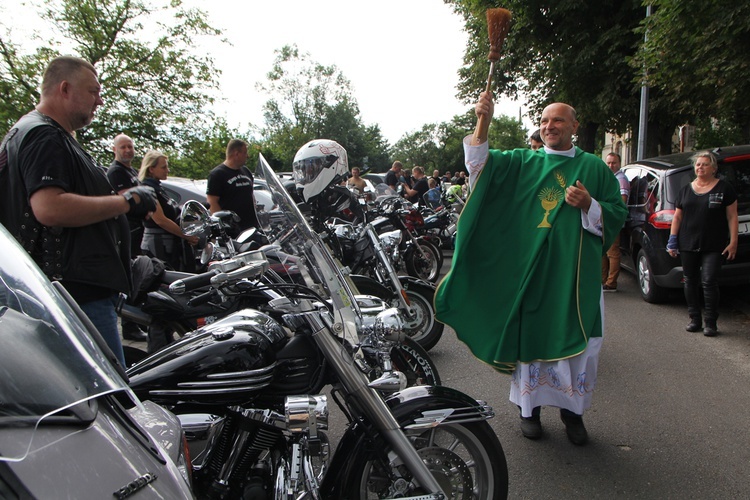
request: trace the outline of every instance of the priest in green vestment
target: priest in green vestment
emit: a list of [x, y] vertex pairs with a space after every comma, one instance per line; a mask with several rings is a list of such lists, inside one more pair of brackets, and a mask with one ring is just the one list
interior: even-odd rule
[[[530, 393], [529, 408], [521, 414], [528, 413], [545, 404], [566, 408], [578, 418], [588, 405], [593, 387], [591, 359], [574, 378], [589, 377], [590, 386], [576, 387], [576, 380], [560, 387], [556, 363], [583, 355], [591, 339], [602, 337], [601, 288], [601, 258], [623, 225], [627, 210], [621, 198], [617, 181], [601, 159], [574, 146], [571, 140], [578, 126], [574, 108], [556, 102], [544, 110], [539, 130], [546, 147], [535, 151], [523, 148], [509, 151], [488, 150], [486, 142], [489, 120], [479, 121], [475, 135], [466, 140], [467, 162], [472, 190], [459, 221], [452, 268], [438, 287], [435, 297], [436, 318], [451, 326], [479, 359], [501, 372], [517, 375], [518, 364], [525, 364], [538, 370], [541, 363], [546, 363], [542, 376], [553, 394], [535, 399], [534, 391], [538, 388], [533, 376], [518, 393]], [[476, 108], [477, 116], [490, 115], [494, 107], [489, 95], [483, 93]], [[595, 365], [599, 350], [592, 358]], [[576, 392], [586, 397], [576, 399]]]

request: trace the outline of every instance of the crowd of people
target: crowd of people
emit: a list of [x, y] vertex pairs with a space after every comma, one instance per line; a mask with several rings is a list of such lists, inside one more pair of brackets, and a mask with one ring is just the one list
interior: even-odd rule
[[[136, 296], [131, 272], [132, 260], [140, 255], [156, 259], [179, 271], [194, 263], [191, 247], [197, 243], [198, 237], [185, 235], [178, 224], [179, 208], [160, 183], [169, 175], [169, 158], [159, 150], [148, 150], [142, 158], [139, 172], [133, 167], [136, 151], [134, 141], [125, 134], [117, 134], [112, 140], [113, 162], [107, 169], [100, 167], [75, 139], [76, 131], [90, 124], [102, 101], [97, 72], [89, 62], [76, 57], [65, 56], [52, 59], [43, 75], [40, 100], [35, 109], [22, 117], [11, 129], [2, 144], [3, 165], [0, 169], [0, 221], [31, 256], [50, 280], [59, 281], [76, 301], [100, 333], [119, 362], [125, 366], [121, 336], [129, 340], [146, 340], [147, 334], [136, 325], [128, 322], [119, 325], [115, 307], [121, 294]], [[247, 144], [239, 139], [228, 143], [225, 161], [209, 173], [207, 192], [211, 212], [233, 210], [239, 217], [239, 229], [257, 226], [252, 175], [246, 167]]]
[[[602, 159], [581, 150], [572, 142], [579, 125], [574, 107], [556, 102], [543, 109], [539, 129], [529, 137], [529, 147], [507, 151], [491, 150], [487, 142], [489, 119], [495, 110], [491, 94], [484, 92], [475, 106], [476, 132], [464, 140], [466, 172], [434, 171], [428, 176], [421, 165], [407, 170], [396, 160], [384, 177], [387, 185], [414, 203], [436, 204], [447, 186], [464, 199], [472, 194], [461, 215], [452, 269], [435, 293], [437, 319], [450, 325], [478, 358], [510, 377], [510, 400], [519, 408], [521, 433], [530, 440], [542, 437], [541, 410], [544, 405], [558, 408], [570, 442], [582, 446], [589, 438], [582, 417], [591, 404], [604, 328], [603, 291], [616, 291], [619, 268], [619, 233], [626, 218], [629, 184], [620, 170], [621, 157], [613, 153]], [[119, 294], [132, 295], [131, 258], [140, 255], [156, 258], [179, 270], [198, 237], [185, 235], [178, 224], [178, 208], [161, 185], [169, 173], [169, 158], [158, 150], [148, 150], [142, 158], [139, 172], [132, 167], [137, 147], [129, 136], [119, 133], [112, 141], [114, 160], [105, 172], [75, 139], [76, 131], [90, 124], [101, 101], [97, 71], [88, 61], [73, 57], [58, 57], [50, 62], [43, 76], [39, 105], [15, 124], [0, 147], [0, 220], [51, 280], [60, 281], [94, 324], [120, 362], [125, 363], [115, 307]], [[709, 152], [694, 156], [695, 180], [678, 194], [667, 251], [682, 260], [689, 317], [688, 332], [703, 329], [706, 336], [716, 335], [719, 297], [716, 278], [723, 258], [733, 259], [737, 250], [737, 196], [730, 185], [718, 178], [716, 158]], [[235, 138], [227, 144], [225, 159], [208, 174], [207, 197], [211, 212], [230, 210], [238, 214], [240, 230], [257, 226], [252, 174], [247, 167], [248, 144]], [[355, 166], [347, 183], [353, 188], [364, 192], [365, 182]], [[124, 338], [144, 339], [137, 325], [122, 324]], [[706, 305], [700, 308], [701, 291]]]

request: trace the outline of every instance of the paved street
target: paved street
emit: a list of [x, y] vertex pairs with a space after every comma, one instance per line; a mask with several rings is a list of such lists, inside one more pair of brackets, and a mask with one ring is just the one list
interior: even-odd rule
[[[490, 402], [497, 414], [491, 422], [504, 448], [510, 470], [510, 499], [570, 498], [717, 499], [750, 498], [750, 314], [750, 292], [740, 288], [722, 289], [722, 314], [718, 322], [722, 334], [714, 338], [683, 331], [688, 318], [679, 290], [668, 304], [650, 305], [641, 300], [633, 275], [622, 272], [617, 293], [605, 294], [606, 314], [605, 340], [600, 360], [598, 384], [591, 409], [584, 415], [591, 442], [582, 448], [568, 442], [557, 409], [546, 408], [541, 415], [546, 435], [539, 442], [523, 439], [518, 428], [518, 412], [507, 399], [509, 379], [476, 360], [449, 327], [430, 355], [438, 366], [443, 383]], [[331, 436], [335, 439], [343, 423], [333, 405]], [[450, 255], [446, 255], [445, 272], [450, 264]], [[145, 344], [126, 342], [144, 348]]]
[[599, 364], [599, 378], [592, 407], [584, 416], [591, 440], [587, 446], [577, 447], [568, 442], [557, 409], [545, 408], [541, 416], [546, 435], [539, 441], [529, 441], [520, 435], [517, 409], [507, 400], [509, 379], [477, 361], [448, 329], [438, 345], [429, 352], [440, 370], [443, 383], [488, 401], [498, 413], [491, 422], [505, 450], [511, 479], [510, 498], [750, 498], [750, 317], [746, 313], [738, 289], [723, 290], [723, 307], [719, 324], [722, 334], [714, 339], [683, 331], [688, 320], [685, 305], [678, 292], [670, 304], [648, 305], [639, 296], [634, 276], [622, 273], [617, 293], [605, 294], [606, 314], [605, 340]]

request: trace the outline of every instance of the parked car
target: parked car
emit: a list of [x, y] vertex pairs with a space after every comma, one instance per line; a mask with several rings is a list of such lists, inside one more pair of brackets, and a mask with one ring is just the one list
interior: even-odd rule
[[179, 177], [173, 177], [171, 176], [161, 182], [162, 186], [170, 197], [176, 201], [180, 207], [187, 201], [194, 200], [199, 202], [207, 207], [206, 194], [207, 180], [197, 180]]
[[363, 175], [362, 174], [362, 178], [371, 182], [373, 186], [378, 186], [376, 185], [385, 183], [385, 174], [373, 173], [367, 173]]
[[[628, 203], [629, 213], [621, 233], [622, 267], [636, 274], [642, 298], [647, 302], [656, 303], [665, 300], [669, 289], [682, 288], [683, 274], [680, 258], [671, 258], [665, 250], [675, 209], [674, 205], [677, 193], [695, 178], [691, 160], [692, 153], [680, 153], [642, 160], [622, 168], [631, 185]], [[733, 186], [738, 196], [739, 232], [738, 250], [735, 260], [724, 262], [720, 276], [720, 285], [734, 285], [750, 283], [750, 145], [714, 149], [719, 165], [719, 176]]]
[[[194, 200], [199, 202], [207, 207], [209, 206], [206, 195], [207, 180], [196, 180], [178, 177], [170, 177], [160, 183], [169, 196], [177, 202], [180, 207], [187, 201]], [[273, 207], [270, 194], [267, 187], [263, 182], [256, 180], [254, 184], [254, 190], [256, 201], [256, 205], [269, 207]]]

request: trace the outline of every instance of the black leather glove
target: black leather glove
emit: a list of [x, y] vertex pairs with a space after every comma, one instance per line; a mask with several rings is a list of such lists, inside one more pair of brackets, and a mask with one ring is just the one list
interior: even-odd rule
[[[139, 216], [145, 216], [147, 213], [155, 211], [157, 202], [156, 193], [152, 187], [148, 186], [137, 186], [127, 190], [122, 194], [128, 202], [130, 206], [128, 213]], [[138, 195], [139, 201], [136, 201], [134, 195]]]

